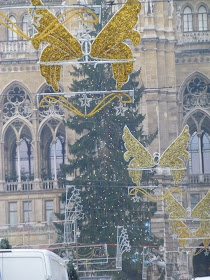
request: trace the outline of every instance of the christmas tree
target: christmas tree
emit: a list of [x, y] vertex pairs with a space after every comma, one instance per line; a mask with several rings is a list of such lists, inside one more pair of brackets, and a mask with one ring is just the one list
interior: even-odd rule
[[[129, 195], [127, 186], [134, 186], [128, 174], [127, 165], [123, 158], [123, 154], [125, 150], [122, 138], [123, 129], [126, 124], [133, 135], [145, 145], [149, 145], [156, 135], [156, 133], [148, 136], [144, 135], [142, 123], [145, 117], [139, 113], [139, 107], [143, 86], [139, 84], [140, 70], [131, 74], [129, 80], [122, 88], [128, 90], [134, 89], [135, 93], [135, 103], [124, 106], [120, 105], [119, 100], [115, 100], [98, 113], [86, 119], [76, 115], [71, 115], [66, 123], [67, 126], [78, 135], [76, 142], [69, 145], [69, 152], [71, 156], [69, 163], [62, 168], [74, 178], [70, 183], [80, 189], [85, 217], [83, 221], [78, 221], [78, 226], [81, 232], [79, 242], [82, 243], [101, 244], [105, 243], [112, 244], [116, 244], [116, 238], [117, 226], [123, 226], [128, 230], [128, 234], [132, 248], [130, 253], [123, 254], [123, 271], [115, 274], [116, 279], [140, 279], [141, 273], [141, 257], [142, 247], [157, 242], [151, 237], [150, 226], [150, 220], [156, 209], [156, 205], [151, 202], [145, 202], [141, 200], [135, 204]], [[116, 83], [112, 76], [111, 65], [97, 65], [95, 69], [93, 65], [82, 65], [78, 70], [76, 67], [69, 73], [75, 78], [69, 88], [71, 92], [97, 91], [109, 91], [115, 89]], [[89, 95], [87, 98], [79, 96], [74, 97], [73, 102], [74, 106], [78, 108], [81, 104], [86, 105], [89, 110], [96, 106], [101, 96]], [[109, 253], [111, 257], [115, 255], [115, 246]], [[106, 21], [110, 12], [105, 11], [105, 15]]]

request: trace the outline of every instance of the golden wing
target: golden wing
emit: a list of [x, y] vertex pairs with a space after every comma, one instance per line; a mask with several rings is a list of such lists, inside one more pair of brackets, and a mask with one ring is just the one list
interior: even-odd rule
[[[39, 21], [37, 21], [36, 28], [39, 33], [34, 36], [32, 43], [35, 49], [38, 49], [41, 42], [46, 42], [50, 44], [43, 50], [41, 55], [40, 62], [52, 62], [68, 60], [82, 57], [83, 55], [80, 44], [59, 21], [49, 10], [45, 9], [35, 9], [35, 17], [39, 19]], [[45, 78], [47, 83], [52, 86], [55, 91], [58, 92], [58, 83], [60, 79], [61, 69], [61, 65], [53, 65], [53, 62], [52, 65], [41, 65], [40, 67], [42, 76]], [[32, 5], [38, 5], [42, 6], [43, 4], [41, 0], [31, 0]], [[32, 14], [32, 10], [28, 12]]]
[[124, 154], [124, 159], [128, 162], [132, 157], [132, 159], [129, 164], [129, 168], [132, 169], [137, 169], [135, 170], [129, 170], [129, 175], [134, 183], [139, 186], [142, 174], [142, 170], [140, 170], [144, 167], [153, 167], [154, 165], [153, 159], [149, 152], [145, 149], [143, 145], [133, 136], [127, 126], [124, 127], [124, 131], [123, 138], [125, 147], [127, 151]]
[[[172, 169], [171, 171], [174, 179], [174, 184], [177, 185], [182, 179], [185, 173], [185, 164], [184, 160], [186, 161], [187, 161], [189, 157], [189, 153], [186, 150], [188, 144], [189, 136], [190, 138], [189, 132], [189, 128], [186, 124], [182, 132], [177, 138], [167, 149], [163, 154], [160, 159], [159, 164], [162, 167], [168, 167]], [[181, 157], [185, 159], [183, 160]]]
[[[94, 41], [92, 45], [90, 55], [94, 58], [120, 60], [127, 59], [132, 60], [133, 56], [132, 52], [129, 46], [121, 42], [128, 39], [132, 40], [134, 46], [138, 45], [140, 41], [140, 33], [133, 30], [133, 29], [137, 22], [138, 18], [138, 14], [141, 8], [141, 4], [136, 0], [127, 0], [123, 6], [113, 17], [99, 34]], [[116, 79], [117, 83], [117, 89], [121, 88], [122, 84], [126, 82], [129, 74], [133, 71], [133, 60], [128, 62], [120, 63], [112, 63], [112, 67], [114, 75], [114, 79]]]
[[[187, 227], [185, 223], [181, 221], [175, 221], [170, 223], [173, 223], [173, 227], [174, 225], [176, 229], [176, 234], [178, 234], [178, 241], [183, 248], [185, 247], [186, 241], [189, 238], [193, 238], [193, 236], [191, 230]], [[176, 222], [176, 226], [175, 224]]]
[[193, 218], [207, 219], [209, 218], [210, 220], [210, 190], [209, 190], [204, 198], [194, 207], [192, 211], [191, 216]]
[[205, 220], [207, 221], [202, 221], [200, 222], [200, 226], [196, 232], [195, 231], [195, 236], [198, 237], [205, 237], [205, 239], [203, 239], [204, 247], [207, 247], [210, 241], [210, 200], [210, 191], [208, 191], [208, 192], [204, 198], [196, 205], [192, 211], [191, 216], [193, 218], [207, 219]]
[[199, 238], [203, 238], [203, 243], [205, 248], [209, 245], [210, 241], [210, 231], [209, 226], [210, 228], [210, 222], [208, 221], [202, 221], [204, 222], [200, 222], [200, 226], [196, 231], [194, 234], [194, 236]]
[[171, 193], [167, 190], [168, 195], [166, 197], [166, 201], [168, 206], [166, 208], [166, 213], [168, 213], [170, 212], [169, 218], [172, 219], [187, 218], [187, 213], [185, 209], [175, 198]]
[[186, 240], [185, 238], [192, 238], [192, 234], [190, 230], [183, 221], [179, 220], [179, 219], [183, 218], [187, 218], [187, 213], [185, 209], [174, 197], [171, 193], [167, 191], [168, 193], [168, 195], [166, 197], [166, 201], [168, 206], [166, 208], [166, 213], [170, 213], [169, 216], [169, 223], [172, 229], [178, 236], [178, 240], [180, 244], [185, 248]]

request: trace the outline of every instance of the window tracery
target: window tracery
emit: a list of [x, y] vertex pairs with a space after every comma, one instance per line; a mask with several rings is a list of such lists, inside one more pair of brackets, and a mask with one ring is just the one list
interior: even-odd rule
[[[30, 124], [28, 124], [27, 120], [34, 123], [34, 119], [32, 118], [33, 108], [33, 104], [31, 98], [23, 86], [22, 86], [17, 83], [13, 83], [4, 93], [2, 103], [2, 118], [5, 125], [4, 140], [4, 159], [5, 163], [4, 170], [4, 178], [8, 181], [15, 181], [20, 182], [28, 179], [33, 180], [36, 176], [40, 176], [43, 168], [45, 169], [47, 175], [47, 179], [52, 178], [56, 180], [59, 176], [60, 164], [66, 162], [66, 152], [65, 129], [64, 125], [61, 122], [61, 116], [64, 116], [64, 109], [57, 104], [48, 108], [38, 108], [39, 115], [36, 121], [41, 124], [43, 120], [45, 124], [42, 129], [43, 133], [41, 133], [40, 138], [41, 158], [37, 160], [40, 162], [40, 171], [36, 168], [37, 152], [37, 146], [33, 144], [34, 139], [33, 128], [29, 128]], [[43, 93], [53, 92], [49, 86], [45, 87]]]
[[189, 161], [189, 174], [195, 175], [210, 174], [210, 114], [208, 113], [210, 109], [210, 84], [208, 79], [203, 75], [199, 73], [195, 73], [186, 83], [184, 87], [182, 92], [183, 94], [181, 104], [182, 108], [180, 117], [183, 118], [183, 115], [186, 119], [185, 123], [187, 123], [189, 127], [189, 131], [191, 136], [188, 147], [189, 152], [190, 156]]
[[15, 116], [21, 116], [27, 119], [30, 119], [32, 115], [31, 101], [24, 89], [16, 85], [12, 87], [11, 87], [7, 93], [4, 100], [3, 111], [3, 116], [4, 122], [8, 121], [11, 118]]
[[[51, 106], [43, 108], [40, 107], [39, 110], [39, 114], [41, 121], [44, 118], [54, 116], [64, 116], [64, 109], [62, 105], [56, 102], [51, 103], [51, 101], [49, 100], [45, 100], [45, 103], [44, 101], [43, 105], [47, 105], [51, 104]], [[42, 92], [43, 93], [54, 93], [54, 91], [52, 87], [51, 86], [47, 86]], [[41, 95], [39, 99], [39, 103], [43, 97], [43, 95]]]
[[206, 109], [210, 109], [210, 85], [204, 78], [200, 77], [193, 77], [187, 84], [184, 91], [182, 104], [184, 112], [184, 115], [188, 112], [196, 108]]

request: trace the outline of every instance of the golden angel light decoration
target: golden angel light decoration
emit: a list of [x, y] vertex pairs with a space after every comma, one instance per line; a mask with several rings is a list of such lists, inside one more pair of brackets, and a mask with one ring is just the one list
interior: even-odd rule
[[[83, 48], [84, 40], [80, 41], [71, 34], [64, 25], [69, 20], [75, 16], [79, 16], [84, 23], [97, 23], [98, 19], [95, 13], [90, 9], [86, 7], [72, 7], [57, 17], [47, 8], [43, 4], [41, 0], [31, 0], [34, 9], [30, 8], [29, 10], [36, 33], [32, 38], [28, 36], [6, 16], [1, 13], [0, 14], [9, 24], [1, 20], [0, 21], [3, 25], [15, 32], [20, 36], [31, 41], [34, 48], [37, 50], [43, 42], [48, 44], [43, 50], [40, 56], [40, 68], [41, 74], [45, 79], [48, 85], [52, 86], [54, 92], [59, 92], [59, 83], [61, 76], [61, 69], [63, 65], [77, 63], [88, 63], [96, 65], [99, 63], [110, 63], [112, 66], [113, 76], [116, 81], [116, 89], [112, 92], [89, 114], [84, 115], [71, 104], [66, 95], [54, 94], [48, 95], [44, 97], [40, 104], [43, 107], [49, 107], [52, 102], [58, 102], [71, 111], [82, 116], [88, 116], [93, 115], [116, 98], [123, 103], [131, 103], [132, 99], [129, 94], [121, 90], [122, 85], [127, 82], [129, 75], [133, 70], [134, 57], [130, 48], [127, 44], [122, 41], [130, 39], [135, 47], [140, 43], [140, 33], [134, 29], [138, 19], [138, 15], [142, 5], [136, 0], [127, 0], [120, 10], [116, 13], [96, 37], [94, 40], [89, 38], [88, 44], [91, 49]], [[92, 16], [92, 21], [85, 18], [84, 14], [88, 14]], [[50, 101], [46, 106], [46, 100]], [[127, 98], [124, 101], [123, 97]]]
[[[134, 183], [139, 187], [142, 176], [142, 172], [145, 170], [151, 170], [157, 167], [164, 169], [168, 169], [172, 174], [175, 186], [180, 183], [185, 173], [185, 164], [188, 160], [189, 155], [186, 150], [189, 138], [189, 127], [186, 125], [181, 133], [176, 139], [166, 150], [160, 158], [159, 153], [156, 153], [152, 156], [149, 152], [131, 133], [127, 126], [125, 126], [124, 131], [123, 138], [126, 150], [127, 150], [124, 154], [124, 158], [127, 162], [130, 161], [128, 167], [129, 175]], [[140, 192], [146, 195], [151, 199], [155, 200], [146, 190], [140, 187], [131, 189], [130, 194], [135, 195]], [[179, 190], [175, 187], [170, 189], [170, 192], [166, 192], [164, 196], [160, 198], [165, 200], [165, 196], [172, 192]]]
[[173, 195], [174, 192], [183, 193], [183, 188], [175, 187], [169, 189], [167, 188], [163, 196], [158, 199], [155, 198], [148, 192], [140, 186], [141, 179], [143, 170], [151, 170], [157, 166], [163, 169], [169, 169], [172, 174], [175, 186], [180, 183], [185, 174], [185, 165], [188, 160], [189, 154], [186, 150], [189, 138], [189, 127], [185, 126], [182, 132], [172, 143], [160, 157], [159, 153], [156, 153], [152, 156], [148, 151], [131, 133], [127, 126], [125, 126], [124, 131], [123, 138], [126, 150], [127, 150], [124, 154], [124, 158], [129, 164], [128, 168], [129, 174], [132, 180], [138, 187], [131, 188], [130, 195], [136, 196], [138, 192], [142, 193], [152, 200], [157, 201], [166, 199], [167, 206], [165, 211], [169, 214], [169, 224], [174, 238], [177, 238], [180, 245], [181, 245], [184, 250], [187, 242], [194, 242], [198, 240], [198, 244], [202, 241], [204, 245], [196, 254], [200, 253], [204, 250], [208, 251], [208, 246], [210, 242], [210, 190], [206, 195], [193, 209], [185, 209]]
[[[193, 244], [190, 245], [195, 248], [203, 241], [203, 247], [196, 254], [200, 253], [204, 250], [208, 250], [208, 246], [210, 242], [210, 191], [205, 195], [205, 196], [192, 210], [188, 208], [187, 210], [183, 207], [175, 197], [170, 193], [166, 198], [167, 206], [166, 213], [170, 213], [169, 216], [169, 224], [173, 233], [173, 237], [178, 239], [179, 243], [184, 249], [187, 243], [191, 243], [193, 240]], [[197, 242], [197, 244], [194, 243]]]

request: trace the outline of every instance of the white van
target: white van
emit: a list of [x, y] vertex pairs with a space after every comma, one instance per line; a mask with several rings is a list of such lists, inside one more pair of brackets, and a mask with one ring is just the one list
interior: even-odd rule
[[8, 250], [0, 250], [0, 280], [61, 280], [68, 280], [68, 276], [66, 266], [63, 260], [57, 255], [47, 250], [18, 249], [10, 249], [12, 250], [6, 249]]
[[198, 277], [191, 279], [194, 280], [210, 280], [210, 276], [206, 276], [202, 277]]

